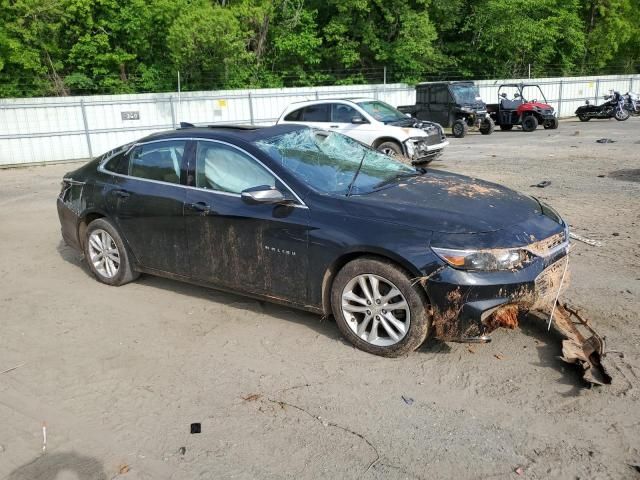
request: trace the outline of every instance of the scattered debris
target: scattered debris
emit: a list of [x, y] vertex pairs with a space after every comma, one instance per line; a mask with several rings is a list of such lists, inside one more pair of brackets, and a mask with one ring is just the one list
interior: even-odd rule
[[602, 138], [595, 141], [598, 143], [604, 144], [609, 143], [615, 143], [615, 140], [614, 140], [607, 138]]
[[535, 184], [529, 186], [531, 187], [544, 188], [550, 185], [551, 185], [551, 181], [547, 180], [545, 180]]
[[197, 434], [201, 433], [201, 424], [199, 423], [192, 423], [190, 426], [190, 433], [193, 434]]
[[596, 176], [599, 178], [603, 178], [607, 177], [603, 174], [601, 174]]
[[118, 473], [120, 475], [122, 475], [127, 473], [130, 471], [130, 467], [126, 464], [122, 464], [119, 466]]
[[638, 464], [628, 464], [630, 467], [634, 469], [638, 472], [640, 472], [640, 463]]
[[617, 232], [612, 232], [612, 236], [619, 236], [621, 235]]
[[[606, 359], [605, 343], [603, 338], [599, 336], [591, 326], [588, 320], [584, 318], [580, 310], [567, 304], [555, 304], [554, 328], [565, 338], [562, 343], [562, 355], [561, 359], [568, 363], [577, 364], [583, 367], [583, 379], [592, 384], [605, 385], [611, 383], [611, 377], [603, 363]], [[580, 331], [579, 327], [591, 334], [588, 338]]]
[[513, 471], [518, 475], [523, 475], [524, 473], [524, 469], [522, 467], [518, 467]]
[[504, 359], [504, 355], [500, 354], [494, 354], [494, 357], [499, 360], [500, 360]]
[[414, 403], [414, 399], [407, 397], [403, 395], [402, 397], [401, 395], [402, 400], [408, 405], [410, 406], [411, 405]]
[[575, 131], [573, 134], [573, 136], [576, 136], [580, 135], [580, 131]]
[[570, 232], [569, 234], [570, 238], [584, 243], [593, 246], [597, 247], [601, 247], [602, 246], [602, 242], [595, 240], [590, 239], [574, 233]]
[[46, 454], [47, 439], [46, 424], [47, 423], [43, 421], [42, 424], [42, 431], [43, 439], [42, 452]]
[[[380, 459], [380, 455], [377, 449], [364, 435], [335, 423], [331, 422], [326, 422], [328, 426], [334, 427], [356, 436], [365, 442], [374, 452], [376, 458], [371, 461], [363, 473], [364, 476]], [[321, 417], [314, 415], [303, 408], [297, 405], [286, 402], [285, 401], [268, 398], [267, 399], [270, 403], [278, 404], [284, 411], [285, 407], [290, 407], [302, 412], [317, 421], [323, 423]]]
[[243, 400], [247, 402], [253, 402], [259, 400], [262, 396], [263, 395], [256, 393], [252, 393], [254, 394], [250, 394], [244, 397], [242, 397]]
[[469, 344], [467, 347], [468, 352], [471, 353], [475, 353], [475, 350], [472, 345]]
[[179, 448], [178, 453], [183, 456], [185, 455], [186, 451], [186, 447], [183, 446]]
[[1, 372], [0, 373], [1, 374], [7, 373], [17, 369], [25, 365], [24, 361], [23, 363], [20, 364], [5, 370]]

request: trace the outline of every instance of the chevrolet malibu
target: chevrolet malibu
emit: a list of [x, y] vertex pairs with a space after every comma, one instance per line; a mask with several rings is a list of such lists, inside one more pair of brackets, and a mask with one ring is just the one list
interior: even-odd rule
[[83, 253], [88, 267], [97, 280], [111, 286], [125, 285], [144, 273], [200, 284], [335, 317], [336, 323], [345, 338], [362, 350], [384, 356], [398, 356], [417, 349], [430, 334], [443, 340], [486, 341], [491, 330], [508, 324], [513, 314], [536, 308], [553, 294], [567, 265], [568, 227], [554, 210], [540, 201], [495, 184], [446, 172], [410, 167], [341, 134], [295, 125], [280, 125], [266, 128], [227, 127], [203, 128], [189, 127], [152, 135], [109, 152], [65, 175], [57, 205], [64, 241]]

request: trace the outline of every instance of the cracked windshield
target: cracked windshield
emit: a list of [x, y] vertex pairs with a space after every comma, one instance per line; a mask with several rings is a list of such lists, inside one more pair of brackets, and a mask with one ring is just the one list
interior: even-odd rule
[[257, 146], [268, 154], [290, 172], [315, 190], [323, 193], [348, 194], [362, 194], [374, 191], [405, 177], [420, 175], [418, 171], [341, 134], [321, 132], [310, 129], [304, 129], [257, 142]]

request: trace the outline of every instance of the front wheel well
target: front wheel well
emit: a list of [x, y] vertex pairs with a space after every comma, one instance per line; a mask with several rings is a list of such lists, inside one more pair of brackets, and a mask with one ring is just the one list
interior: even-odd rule
[[401, 142], [397, 139], [393, 137], [379, 137], [381, 138], [377, 138], [372, 144], [372, 148], [376, 149], [383, 143], [387, 142], [391, 142], [396, 144], [400, 147], [403, 152], [404, 148]]
[[[352, 252], [344, 255], [335, 260], [326, 270], [322, 282], [322, 309], [325, 317], [332, 315], [331, 298], [331, 291], [335, 277], [342, 268], [351, 261], [361, 258], [365, 258], [383, 261], [393, 265], [402, 271], [411, 279], [420, 277], [418, 275], [412, 274], [410, 269], [396, 260], [384, 255], [365, 252]], [[425, 289], [420, 289], [428, 304], [429, 302]]]

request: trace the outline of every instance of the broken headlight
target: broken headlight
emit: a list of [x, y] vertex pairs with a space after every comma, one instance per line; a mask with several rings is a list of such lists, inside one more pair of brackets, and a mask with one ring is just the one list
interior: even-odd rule
[[469, 270], [495, 271], [502, 270], [512, 270], [521, 268], [530, 258], [529, 252], [521, 248], [503, 249], [463, 250], [431, 247], [434, 252], [443, 260], [452, 267], [460, 269]]

